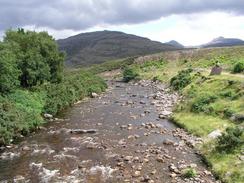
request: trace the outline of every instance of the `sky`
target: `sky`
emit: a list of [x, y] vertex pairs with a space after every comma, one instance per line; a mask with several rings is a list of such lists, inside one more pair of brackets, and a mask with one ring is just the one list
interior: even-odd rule
[[0, 0], [0, 37], [3, 37], [5, 30], [10, 28], [14, 29], [20, 27], [37, 31], [47, 31], [57, 39], [64, 38], [80, 33], [87, 32], [105, 30], [115, 30], [150, 38], [150, 39], [162, 42], [166, 42], [171, 40], [175, 40], [187, 46], [203, 44], [219, 36], [244, 39], [244, 0], [21, 0]]

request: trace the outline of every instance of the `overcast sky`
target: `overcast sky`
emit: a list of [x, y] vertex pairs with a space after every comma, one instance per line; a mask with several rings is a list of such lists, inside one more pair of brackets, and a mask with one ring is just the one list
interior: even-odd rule
[[0, 0], [0, 38], [3, 34], [4, 30], [12, 28], [22, 27], [38, 31], [46, 30], [57, 39], [63, 38], [83, 32], [102, 30], [116, 30], [147, 37], [154, 40], [165, 42], [174, 39], [186, 45], [195, 45], [204, 43], [218, 36], [244, 38], [244, 0]]

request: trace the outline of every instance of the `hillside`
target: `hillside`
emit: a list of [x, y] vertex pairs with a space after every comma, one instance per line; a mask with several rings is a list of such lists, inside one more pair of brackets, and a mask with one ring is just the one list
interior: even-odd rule
[[174, 40], [170, 40], [172, 41], [166, 42], [164, 43], [167, 44], [177, 47], [175, 48], [183, 49], [184, 47], [184, 45], [183, 45], [178, 42]]
[[210, 42], [200, 46], [204, 48], [213, 47], [220, 47], [233, 46], [237, 46], [244, 45], [244, 41], [240, 39], [234, 38], [229, 38], [220, 37], [216, 38], [211, 41]]
[[58, 40], [57, 42], [59, 45], [60, 50], [65, 51], [67, 55], [66, 65], [70, 66], [81, 65], [88, 65], [101, 63], [105, 61], [133, 56], [143, 55], [153, 53], [159, 52], [167, 50], [175, 50], [179, 48], [172, 45], [160, 43], [161, 42], [152, 41], [149, 39], [133, 35], [120, 32], [112, 31], [99, 31], [97, 32], [83, 33], [64, 39]]

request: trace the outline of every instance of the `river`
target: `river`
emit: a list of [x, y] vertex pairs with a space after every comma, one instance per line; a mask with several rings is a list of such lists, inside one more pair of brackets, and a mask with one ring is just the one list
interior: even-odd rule
[[[197, 142], [202, 140], [188, 135], [184, 130], [180, 129], [167, 119], [159, 116], [161, 109], [172, 110], [173, 104], [176, 102], [178, 95], [169, 93], [165, 86], [158, 86], [147, 81], [139, 83], [125, 83], [117, 81], [110, 81], [108, 91], [96, 98], [87, 99], [62, 112], [58, 117], [59, 119], [48, 123], [40, 130], [23, 139], [17, 144], [1, 153], [0, 160], [0, 182], [77, 182], [93, 183], [108, 182], [147, 182], [151, 183], [178, 182], [216, 182], [212, 174], [207, 169], [197, 151], [192, 148], [191, 141]], [[181, 176], [182, 170], [191, 167], [197, 171], [197, 177], [188, 179]], [[91, 130], [89, 134], [81, 130]]]

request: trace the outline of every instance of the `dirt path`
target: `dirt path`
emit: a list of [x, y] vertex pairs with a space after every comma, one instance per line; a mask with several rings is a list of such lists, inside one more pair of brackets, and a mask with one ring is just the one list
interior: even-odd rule
[[[91, 99], [77, 104], [72, 108], [64, 112], [60, 117], [61, 119], [48, 123], [43, 129], [29, 137], [24, 138], [20, 144], [6, 150], [0, 155], [0, 182], [83, 182], [87, 183], [114, 182], [145, 182], [154, 183], [183, 182], [207, 183], [216, 182], [212, 175], [205, 167], [197, 153], [192, 147], [197, 143], [201, 143], [201, 140], [190, 136], [181, 129], [178, 128], [165, 118], [171, 113], [172, 107], [178, 100], [177, 94], [170, 93], [161, 85], [152, 84], [150, 81], [143, 81], [133, 84], [127, 84], [120, 82], [113, 81], [109, 83], [109, 91], [97, 98]], [[181, 176], [181, 171], [189, 167], [196, 169], [198, 175], [194, 178], [188, 179]]]

